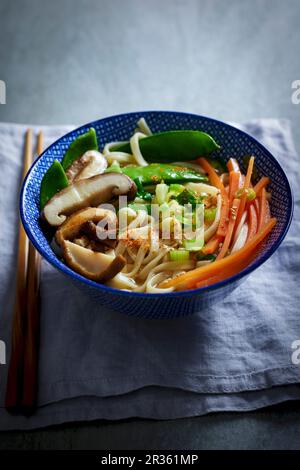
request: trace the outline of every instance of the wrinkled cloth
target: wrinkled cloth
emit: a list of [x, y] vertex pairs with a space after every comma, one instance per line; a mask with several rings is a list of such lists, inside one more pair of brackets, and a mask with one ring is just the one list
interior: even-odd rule
[[[275, 254], [224, 301], [190, 317], [171, 320], [146, 320], [130, 318], [93, 302], [64, 276], [44, 261], [42, 263], [41, 288], [41, 318], [38, 409], [32, 417], [10, 416], [4, 408], [5, 385], [9, 359], [16, 259], [18, 212], [18, 193], [20, 185], [25, 125], [0, 124], [0, 240], [0, 340], [6, 343], [6, 364], [0, 365], [0, 429], [29, 429], [71, 421], [103, 419], [113, 420], [131, 417], [168, 419], [200, 415], [214, 411], [236, 411], [251, 410], [288, 400], [300, 399], [300, 365], [291, 357], [298, 357], [292, 346], [294, 341], [300, 338], [300, 291], [299, 287], [300, 253], [300, 203], [299, 198], [300, 174], [299, 159], [294, 148], [289, 121], [269, 119], [252, 121], [238, 127], [255, 136], [270, 150], [283, 166], [294, 189], [295, 203], [294, 219], [287, 237]], [[49, 144], [69, 130], [69, 127], [42, 127]]]

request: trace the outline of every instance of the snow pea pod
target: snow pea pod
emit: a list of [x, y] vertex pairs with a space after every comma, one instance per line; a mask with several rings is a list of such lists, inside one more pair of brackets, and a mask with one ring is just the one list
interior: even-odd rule
[[62, 166], [66, 171], [76, 159], [81, 157], [86, 151], [91, 150], [98, 150], [98, 145], [97, 141], [96, 132], [94, 128], [90, 128], [87, 132], [83, 134], [78, 137], [71, 143], [64, 156], [62, 162]]
[[44, 176], [41, 183], [40, 194], [40, 205], [41, 211], [48, 201], [58, 192], [69, 185], [68, 180], [63, 168], [60, 162], [55, 159], [51, 166], [47, 171]]
[[[148, 162], [157, 162], [168, 163], [178, 161], [184, 161], [193, 160], [201, 156], [205, 156], [209, 155], [214, 151], [220, 149], [220, 147], [210, 135], [201, 131], [185, 130], [179, 130], [175, 131], [170, 131], [153, 134], [144, 138], [139, 141], [140, 149], [144, 158]], [[114, 147], [112, 150], [131, 153], [131, 148], [129, 143], [125, 143]]]
[[208, 178], [204, 175], [197, 172], [191, 169], [169, 164], [153, 163], [143, 167], [139, 166], [128, 166], [122, 168], [122, 172], [134, 180], [138, 178], [140, 182], [144, 185], [151, 185], [159, 183], [163, 180], [165, 183], [169, 183], [198, 182], [203, 182], [208, 181]]

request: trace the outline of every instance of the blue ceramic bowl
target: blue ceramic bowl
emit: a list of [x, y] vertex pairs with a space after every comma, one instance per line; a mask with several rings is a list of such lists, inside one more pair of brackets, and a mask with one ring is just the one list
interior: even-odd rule
[[[221, 301], [232, 291], [253, 271], [268, 259], [280, 245], [286, 235], [291, 221], [293, 209], [293, 201], [289, 182], [283, 170], [274, 157], [257, 141], [249, 135], [225, 123], [206, 117], [185, 113], [162, 111], [147, 111], [113, 116], [87, 124], [71, 132], [58, 140], [45, 150], [33, 165], [28, 173], [21, 191], [20, 202], [21, 219], [27, 234], [33, 244], [43, 257], [56, 268], [66, 275], [66, 282], [73, 281], [99, 303], [100, 311], [103, 304], [113, 309], [131, 316], [147, 318], [173, 318], [191, 314], [217, 301]], [[278, 223], [267, 239], [258, 249], [256, 259], [244, 270], [232, 277], [208, 287], [178, 293], [158, 294], [133, 293], [114, 289], [86, 279], [69, 268], [54, 254], [39, 223], [39, 195], [41, 180], [54, 159], [61, 160], [70, 143], [79, 135], [86, 132], [92, 125], [96, 130], [100, 148], [109, 141], [127, 140], [132, 134], [137, 122], [140, 117], [145, 117], [151, 129], [155, 132], [178, 129], [198, 129], [211, 134], [222, 147], [221, 156], [227, 157], [236, 157], [244, 171], [243, 158], [247, 153], [255, 156], [258, 176], [265, 175], [271, 178], [270, 190], [274, 190], [271, 205], [272, 215], [278, 219]]]

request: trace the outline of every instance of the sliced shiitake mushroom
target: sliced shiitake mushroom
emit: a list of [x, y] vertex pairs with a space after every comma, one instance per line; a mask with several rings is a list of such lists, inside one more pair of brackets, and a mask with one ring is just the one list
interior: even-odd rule
[[90, 206], [95, 207], [112, 199], [117, 196], [126, 195], [128, 199], [133, 199], [136, 193], [136, 185], [130, 178], [123, 174], [117, 173], [108, 173], [98, 175], [88, 178], [76, 181], [53, 196], [45, 206], [42, 215], [51, 226], [60, 226], [66, 219], [67, 215], [71, 214], [80, 209]]
[[120, 272], [112, 278], [107, 282], [107, 285], [114, 288], [119, 289], [133, 290], [137, 285], [134, 279], [131, 278], [127, 276], [124, 273]]
[[66, 172], [66, 175], [69, 181], [70, 182], [77, 181], [83, 179], [89, 178], [93, 176], [98, 175], [103, 173], [107, 167], [107, 161], [105, 157], [99, 152], [95, 150], [89, 150], [83, 154], [80, 158], [76, 159], [68, 169]]
[[75, 243], [80, 246], [86, 248], [90, 248], [90, 242], [89, 238], [85, 235], [83, 235], [78, 237], [77, 237], [73, 239], [73, 243]]
[[89, 239], [95, 243], [101, 243], [107, 247], [111, 248], [115, 247], [117, 242], [116, 231], [115, 229], [109, 229], [107, 230], [103, 228], [97, 227], [96, 222], [89, 220], [83, 224], [81, 229], [84, 234], [86, 234]]
[[[99, 237], [97, 237], [97, 228], [96, 224], [101, 221], [104, 220], [108, 226], [117, 227], [117, 218], [115, 213], [107, 209], [89, 207], [89, 208], [84, 209], [77, 211], [68, 217], [67, 219], [58, 229], [55, 236], [56, 240], [59, 245], [62, 245], [64, 240], [71, 240], [78, 236], [80, 232], [84, 232], [90, 240], [91, 238], [95, 241], [106, 241], [104, 240], [99, 240]], [[96, 234], [93, 231], [93, 237], [91, 237], [91, 232], [89, 233], [84, 229], [87, 223], [95, 224], [93, 225], [93, 229], [95, 225]], [[114, 231], [115, 239], [117, 234]]]
[[63, 256], [67, 264], [76, 272], [87, 278], [97, 282], [105, 282], [112, 278], [123, 269], [126, 263], [125, 259], [121, 254], [115, 257], [104, 253], [96, 252], [78, 245], [66, 239], [63, 244]]

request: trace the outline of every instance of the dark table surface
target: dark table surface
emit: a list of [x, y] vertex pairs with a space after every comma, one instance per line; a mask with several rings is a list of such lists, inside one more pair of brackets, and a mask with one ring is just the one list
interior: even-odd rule
[[[240, 122], [261, 117], [287, 118], [291, 119], [296, 148], [300, 150], [300, 105], [291, 104], [292, 81], [300, 78], [299, 62], [300, 34], [300, 0], [163, 0], [140, 1], [136, 0], [50, 0], [0, 0], [0, 79], [7, 83], [7, 103], [0, 106], [0, 121], [33, 124], [79, 124], [116, 113], [147, 109], [167, 109], [193, 112], [227, 120]], [[294, 402], [251, 413], [220, 413], [203, 417], [159, 422], [134, 419], [120, 422], [100, 422], [68, 425], [31, 432], [0, 433], [0, 449], [136, 449], [234, 449], [300, 448], [300, 403]]]

